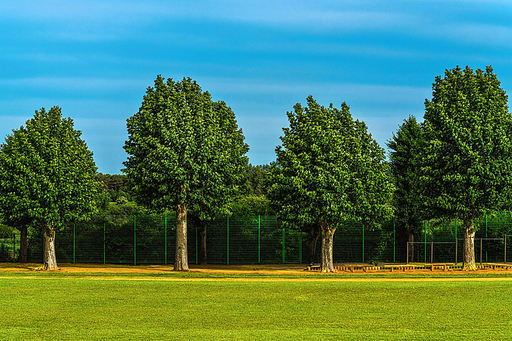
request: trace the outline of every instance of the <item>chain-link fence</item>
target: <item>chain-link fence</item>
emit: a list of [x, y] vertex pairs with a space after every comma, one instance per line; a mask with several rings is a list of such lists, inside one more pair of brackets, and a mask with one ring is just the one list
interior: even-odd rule
[[19, 246], [16, 239], [17, 237], [19, 240], [19, 234], [14, 233], [10, 236], [2, 236], [5, 238], [0, 238], [0, 262], [14, 262], [16, 259], [16, 255], [19, 254]]
[[[423, 222], [423, 226], [417, 232], [415, 236], [415, 242], [407, 242], [408, 250], [406, 260], [410, 262], [454, 263], [462, 261], [463, 251], [464, 230], [457, 219], [442, 221], [431, 220]], [[512, 212], [498, 212], [491, 215], [482, 217], [475, 222], [475, 228], [476, 232], [474, 241], [476, 262], [487, 263], [507, 262], [511, 259], [512, 253], [511, 245], [512, 223]]]
[[[175, 216], [145, 215], [141, 216], [101, 216], [86, 222], [71, 224], [56, 234], [57, 262], [72, 263], [149, 264], [174, 264], [175, 246]], [[413, 261], [451, 263], [462, 260], [462, 243], [463, 231], [456, 221], [425, 221], [415, 234], [415, 243], [408, 243], [407, 232], [392, 219], [381, 224], [378, 229], [369, 229], [360, 223], [350, 222], [337, 229], [334, 235], [333, 260], [338, 263], [401, 262]], [[314, 239], [306, 232], [282, 228], [275, 216], [224, 216], [207, 223], [206, 238], [207, 261], [211, 264], [262, 264], [319, 262], [322, 237]], [[512, 221], [510, 213], [505, 212], [478, 220], [475, 245], [476, 260], [486, 262], [502, 262], [511, 257], [510, 243], [512, 231]], [[198, 264], [201, 260], [201, 233], [204, 224], [188, 219], [188, 241], [189, 263]], [[27, 261], [38, 263], [43, 262], [43, 243], [39, 229], [29, 229]], [[11, 237], [0, 239], [0, 262], [15, 261], [19, 255], [19, 234]], [[509, 234], [509, 244], [505, 241]]]

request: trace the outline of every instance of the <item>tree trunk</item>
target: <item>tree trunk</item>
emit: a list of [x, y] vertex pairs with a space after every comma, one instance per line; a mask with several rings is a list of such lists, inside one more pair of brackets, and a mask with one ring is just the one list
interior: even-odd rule
[[409, 245], [409, 258], [408, 256], [409, 262], [414, 262], [414, 234], [410, 232], [409, 231], [408, 238], [408, 242], [412, 242]]
[[22, 226], [20, 229], [21, 234], [20, 237], [20, 250], [18, 262], [21, 263], [27, 263], [28, 253], [28, 246], [27, 240], [28, 230], [27, 226]]
[[333, 236], [336, 229], [334, 228], [330, 228], [328, 222], [321, 218], [320, 221], [320, 227], [322, 235], [322, 239], [321, 262], [321, 272], [336, 272], [334, 268], [333, 261]]
[[318, 239], [320, 235], [320, 233], [318, 230], [317, 226], [313, 225], [312, 225], [308, 234], [309, 244], [309, 258], [308, 263], [314, 263], [316, 260], [316, 251]]
[[207, 225], [206, 221], [203, 225], [203, 228], [201, 234], [201, 265], [206, 265], [207, 263]]
[[176, 217], [176, 247], [175, 258], [174, 271], [189, 271], [188, 259], [187, 238], [187, 204], [181, 203], [176, 206], [177, 219]]
[[464, 229], [463, 252], [463, 271], [475, 271], [477, 270], [476, 266], [475, 257], [474, 241], [475, 235], [472, 224]]
[[43, 232], [44, 244], [44, 259], [43, 270], [58, 270], [56, 258], [55, 239], [55, 229], [44, 224], [43, 224], [42, 228]]

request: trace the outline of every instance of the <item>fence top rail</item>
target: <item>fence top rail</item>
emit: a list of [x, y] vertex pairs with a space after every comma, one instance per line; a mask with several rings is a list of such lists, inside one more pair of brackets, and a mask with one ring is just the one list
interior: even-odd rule
[[[443, 244], [455, 244], [455, 241], [427, 241], [426, 243]], [[419, 242], [409, 242], [409, 241], [406, 243], [411, 244], [425, 244], [425, 241]]]
[[[427, 243], [442, 244], [450, 244], [455, 243], [460, 240], [464, 240], [462, 238], [458, 238], [454, 240], [456, 241], [417, 241], [413, 242], [407, 241], [407, 244], [423, 244]], [[502, 241], [506, 238], [502, 237], [504, 238], [473, 238], [476, 240], [497, 240]], [[507, 235], [507, 237], [510, 236], [512, 236], [512, 235]]]

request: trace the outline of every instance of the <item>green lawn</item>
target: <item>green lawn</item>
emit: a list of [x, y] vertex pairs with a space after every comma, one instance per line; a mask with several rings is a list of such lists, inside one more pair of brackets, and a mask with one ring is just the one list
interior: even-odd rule
[[288, 279], [272, 281], [267, 277], [260, 280], [231, 279], [184, 278], [178, 281], [146, 276], [106, 277], [42, 275], [24, 277], [7, 275], [0, 278], [0, 340], [103, 340], [107, 339], [160, 340], [176, 339], [259, 340], [400, 339], [512, 339], [512, 281], [501, 279], [493, 281], [479, 281], [469, 278], [462, 281], [422, 281], [418, 279], [398, 282], [351, 281], [343, 278], [337, 281]]

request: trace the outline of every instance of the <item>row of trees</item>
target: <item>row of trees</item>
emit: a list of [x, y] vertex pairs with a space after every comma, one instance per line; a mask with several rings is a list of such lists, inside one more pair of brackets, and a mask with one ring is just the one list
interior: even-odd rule
[[478, 70], [474, 71], [468, 67], [463, 70], [459, 67], [446, 71], [444, 77], [437, 76], [433, 85], [433, 100], [425, 100], [425, 113], [423, 123], [418, 123], [415, 117], [411, 116], [402, 124], [397, 132], [388, 143], [391, 165], [397, 189], [394, 198], [397, 221], [406, 226], [410, 236], [409, 241], [413, 241], [414, 232], [421, 228], [421, 220], [438, 219], [456, 219], [461, 222], [464, 230], [463, 261], [465, 270], [476, 270], [474, 240], [476, 229], [475, 219], [497, 210], [510, 209], [512, 182], [512, 117], [508, 110], [508, 98], [491, 67], [487, 67], [486, 71]]
[[[461, 218], [468, 235], [464, 250], [466, 269], [474, 268], [474, 217], [510, 202], [512, 151], [509, 138], [512, 122], [507, 105], [507, 98], [491, 68], [474, 73], [469, 67], [462, 71], [458, 67], [435, 79], [432, 101], [426, 100], [424, 124], [419, 124], [410, 117], [387, 144], [391, 150], [390, 163], [385, 160], [385, 152], [370, 135], [364, 122], [352, 119], [348, 104], [342, 102], [341, 109], [321, 106], [310, 96], [305, 107], [298, 104], [288, 113], [289, 127], [283, 129], [282, 144], [276, 148], [276, 162], [268, 166], [250, 167], [246, 155], [248, 148], [231, 108], [221, 101], [213, 101], [210, 94], [189, 78], [178, 81], [157, 76], [153, 86], [148, 88], [139, 111], [127, 120], [128, 138], [124, 146], [129, 158], [124, 164], [127, 182], [113, 176], [98, 176], [91, 153], [69, 119], [63, 119], [60, 108], [42, 109], [23, 127], [13, 132], [0, 147], [0, 208], [4, 221], [11, 226], [39, 225], [45, 240], [45, 268], [56, 269], [54, 234], [67, 222], [87, 219], [101, 207], [108, 207], [101, 183], [115, 189], [109, 196], [121, 204], [132, 199], [149, 211], [175, 210], [177, 218], [175, 270], [188, 270], [187, 247], [187, 216], [190, 212], [202, 227], [203, 261], [206, 262], [206, 236], [208, 224], [218, 215], [250, 207], [260, 213], [274, 211], [287, 228], [300, 229], [309, 233], [312, 247], [318, 237], [322, 238], [321, 267], [324, 272], [334, 271], [332, 256], [333, 233], [347, 221], [360, 221], [368, 225], [392, 215], [394, 210], [402, 223], [412, 232], [421, 220], [435, 217]], [[243, 200], [232, 201], [243, 192]]]

